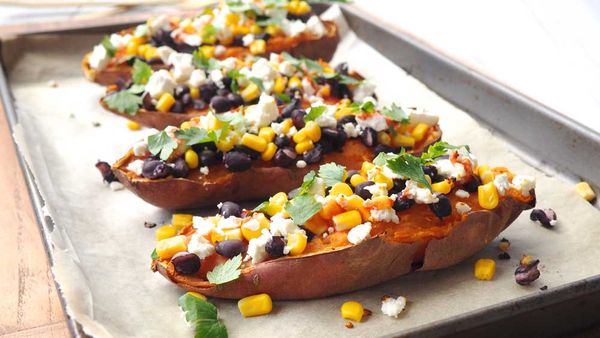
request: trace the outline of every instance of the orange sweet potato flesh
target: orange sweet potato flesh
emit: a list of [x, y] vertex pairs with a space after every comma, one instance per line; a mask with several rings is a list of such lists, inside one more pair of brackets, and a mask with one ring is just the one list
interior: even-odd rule
[[[357, 245], [334, 246], [324, 247], [317, 251], [311, 251], [300, 256], [279, 258], [244, 267], [239, 278], [231, 282], [216, 286], [197, 275], [182, 275], [175, 272], [172, 264], [166, 261], [155, 261], [153, 268], [182, 288], [209, 296], [220, 298], [237, 299], [260, 293], [267, 293], [275, 300], [290, 300], [319, 298], [353, 291], [376, 285], [414, 271], [424, 271], [449, 267], [460, 262], [479, 251], [515, 220], [523, 210], [530, 208], [532, 203], [523, 202], [507, 196], [492, 210], [483, 210], [474, 202], [474, 210], [454, 220], [447, 221], [439, 227], [440, 234], [432, 238], [428, 222], [407, 224], [413, 227], [414, 233], [410, 238], [395, 238], [393, 229], [388, 224], [374, 223], [374, 229], [381, 228], [388, 229]], [[398, 229], [406, 223], [401, 215], [401, 224], [395, 225]], [[412, 208], [402, 213], [412, 214]]]
[[[345, 166], [348, 170], [359, 169], [363, 161], [371, 161], [374, 157], [372, 149], [367, 147], [358, 139], [348, 139], [341, 152], [334, 151], [323, 155], [321, 163], [313, 164], [301, 169], [294, 166], [286, 168], [273, 166], [271, 162], [265, 162], [259, 159], [253, 162], [253, 166], [248, 170], [236, 173], [228, 171], [222, 164], [210, 167], [209, 175], [203, 175], [197, 170], [192, 170], [189, 176], [185, 178], [169, 178], [152, 180], [141, 177], [127, 170], [127, 164], [136, 159], [131, 151], [113, 165], [113, 171], [121, 183], [145, 201], [161, 208], [176, 209], [211, 206], [225, 200], [240, 201], [263, 199], [282, 191], [287, 192], [300, 185], [305, 174], [312, 170], [318, 170], [320, 164], [332, 162]], [[441, 138], [441, 131], [437, 125], [428, 132], [425, 139], [417, 144], [412, 153], [419, 154]]]
[[[340, 40], [338, 29], [334, 21], [323, 21], [327, 32], [324, 36], [319, 39], [313, 39], [308, 35], [304, 33], [294, 38], [277, 36], [268, 40], [267, 45], [267, 50], [265, 54], [267, 56], [272, 52], [278, 53], [285, 52], [297, 57], [303, 56], [312, 59], [321, 59], [328, 62], [333, 56]], [[115, 84], [120, 78], [126, 81], [131, 78], [131, 67], [127, 63], [111, 64], [105, 69], [98, 71], [90, 68], [88, 60], [92, 52], [86, 54], [82, 60], [82, 68], [86, 78], [99, 84], [105, 86]], [[220, 58], [235, 57], [240, 57], [248, 53], [248, 49], [243, 47], [229, 47]], [[157, 69], [166, 68], [166, 65], [152, 65], [152, 69]]]

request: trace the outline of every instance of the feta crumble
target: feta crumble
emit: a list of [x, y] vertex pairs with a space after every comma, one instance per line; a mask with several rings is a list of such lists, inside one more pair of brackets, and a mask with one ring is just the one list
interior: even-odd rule
[[346, 123], [343, 125], [343, 129], [347, 136], [347, 137], [351, 138], [355, 138], [359, 136], [359, 130], [357, 129], [355, 124], [348, 122], [350, 123]]
[[273, 97], [263, 93], [261, 95], [257, 104], [248, 107], [245, 112], [245, 117], [248, 122], [252, 128], [257, 132], [259, 128], [270, 125], [279, 116], [279, 112], [277, 107], [277, 103]]
[[430, 190], [426, 188], [422, 188], [418, 187], [418, 183], [412, 180], [406, 181], [406, 188], [402, 191], [402, 195], [415, 200], [416, 203], [423, 204], [429, 204], [436, 203], [440, 200], [435, 196], [434, 196]]
[[516, 175], [515, 177], [514, 175], [512, 182], [512, 186], [516, 189], [520, 191], [523, 196], [529, 196], [530, 194], [530, 190], [534, 189], [536, 184], [536, 182], [535, 177], [531, 176], [523, 175]]
[[456, 196], [460, 198], [466, 198], [470, 197], [470, 193], [464, 190], [460, 189], [458, 189], [455, 193]]
[[386, 119], [383, 115], [379, 114], [371, 114], [365, 119], [363, 119], [358, 116], [356, 118], [358, 125], [361, 129], [366, 129], [368, 126], [378, 132], [381, 131], [386, 130], [388, 127]]
[[356, 245], [362, 242], [368, 238], [370, 237], [370, 232], [372, 228], [372, 226], [370, 222], [366, 222], [366, 223], [361, 224], [354, 227], [349, 231], [347, 237], [349, 242]]
[[298, 168], [304, 168], [308, 165], [307, 164], [304, 160], [300, 160], [296, 162], [297, 169]]
[[470, 206], [467, 204], [463, 202], [457, 202], [455, 206], [457, 211], [459, 215], [462, 215], [467, 213], [472, 210]]
[[201, 174], [206, 175], [210, 174], [209, 173], [209, 168], [206, 166], [201, 166], [199, 170]]
[[100, 70], [104, 69], [109, 62], [110, 58], [107, 51], [103, 45], [99, 44], [94, 47], [91, 55], [88, 60], [89, 66], [93, 69]]
[[380, 210], [376, 209], [372, 209], [370, 212], [371, 217], [370, 217], [372, 221], [392, 222], [393, 223], [399, 224], [401, 222], [400, 221], [394, 209], [390, 208], [385, 208], [387, 209], [382, 209]]
[[133, 172], [137, 175], [139, 176], [142, 175], [142, 171], [144, 162], [143, 160], [135, 160], [128, 164], [127, 168], [125, 168], [129, 171]]
[[306, 23], [306, 31], [310, 33], [317, 38], [321, 38], [322, 36], [326, 34], [326, 29], [322, 22], [321, 21], [317, 16], [313, 15], [309, 19]]
[[254, 238], [249, 241], [248, 246], [247, 252], [248, 256], [252, 258], [252, 263], [255, 264], [259, 263], [265, 260], [268, 256], [268, 255], [265, 249], [266, 245], [272, 237], [268, 231], [264, 231], [258, 238]]
[[215, 227], [215, 225], [208, 217], [194, 216], [193, 215], [192, 221], [192, 225], [196, 230], [195, 234], [196, 233], [202, 236], [208, 235]]
[[190, 238], [187, 248], [188, 252], [196, 254], [201, 260], [211, 255], [215, 252], [215, 248], [213, 244], [203, 236], [196, 232]]
[[169, 72], [166, 70], [162, 69], [153, 73], [150, 77], [144, 89], [150, 94], [152, 98], [157, 99], [163, 94], [166, 93], [172, 94], [176, 86], [176, 83]]
[[507, 174], [503, 173], [503, 174], [496, 175], [494, 179], [494, 184], [499, 194], [499, 195], [503, 196], [510, 187], [510, 185]]
[[395, 299], [391, 297], [386, 297], [382, 300], [382, 304], [381, 309], [382, 313], [391, 317], [397, 318], [399, 314], [403, 311], [406, 306], [407, 299], [401, 296]]
[[147, 147], [148, 145], [146, 141], [145, 140], [137, 142], [133, 145], [132, 149], [135, 156], [143, 156], [147, 153], [148, 149]]

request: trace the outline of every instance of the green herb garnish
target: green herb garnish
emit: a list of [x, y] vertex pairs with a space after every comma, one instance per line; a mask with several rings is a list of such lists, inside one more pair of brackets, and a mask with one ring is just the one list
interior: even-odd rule
[[177, 142], [170, 137], [165, 131], [160, 131], [162, 132], [152, 135], [148, 136], [148, 148], [150, 152], [154, 155], [160, 155], [160, 159], [167, 160], [172, 153], [177, 147]]
[[152, 74], [152, 68], [148, 64], [143, 61], [139, 59], [135, 59], [132, 69], [132, 78], [135, 84], [146, 84]]
[[311, 171], [304, 176], [302, 185], [300, 186], [298, 190], [297, 195], [307, 194], [310, 190], [315, 181], [316, 177], [316, 173], [313, 171]]
[[127, 113], [131, 115], [135, 115], [142, 104], [143, 100], [141, 96], [136, 94], [140, 94], [143, 90], [139, 91], [139, 87], [134, 85], [129, 89], [122, 90], [118, 92], [104, 97], [103, 100], [107, 105], [110, 109], [114, 109], [122, 113]]
[[110, 57], [114, 57], [116, 53], [117, 49], [112, 43], [109, 36], [104, 36], [101, 41], [102, 46], [104, 47]]
[[179, 139], [186, 140], [186, 145], [191, 146], [198, 144], [213, 142], [216, 142], [219, 138], [216, 132], [212, 131], [208, 131], [202, 128], [193, 127], [185, 130], [180, 129], [176, 131], [176, 137]]
[[315, 107], [311, 107], [308, 112], [304, 117], [304, 122], [313, 121], [317, 119], [327, 110], [327, 106], [317, 106]]
[[209, 302], [189, 293], [187, 293], [179, 298], [178, 304], [184, 312], [186, 321], [195, 326], [195, 337], [198, 338], [208, 337], [221, 338], [227, 338], [228, 336], [226, 327], [218, 317], [217, 308]]
[[386, 166], [395, 173], [421, 184], [431, 190], [430, 182], [426, 180], [422, 165], [421, 159], [406, 153], [402, 153], [395, 156], [390, 156], [386, 162]]
[[242, 258], [241, 254], [228, 260], [224, 263], [216, 266], [213, 270], [207, 273], [207, 278], [210, 283], [218, 285], [226, 283], [234, 280], [239, 278], [241, 272], [240, 267], [242, 262]]
[[336, 184], [336, 183], [343, 182], [345, 170], [343, 166], [333, 163], [326, 163], [328, 164], [321, 165], [319, 171], [319, 177], [323, 180], [327, 187], [330, 187]]
[[265, 201], [261, 203], [258, 206], [253, 209], [252, 208], [252, 212], [264, 212], [269, 205], [269, 201]]
[[396, 105], [394, 102], [388, 109], [388, 107], [384, 107], [381, 112], [383, 115], [395, 121], [405, 124], [409, 122], [409, 115], [405, 113], [401, 107]]
[[312, 194], [300, 194], [286, 203], [285, 208], [295, 224], [302, 225], [320, 210], [322, 206], [315, 198]]
[[156, 249], [154, 249], [151, 254], [152, 261], [153, 260], [158, 260], [159, 258], [158, 253], [157, 255]]
[[464, 147], [468, 151], [470, 151], [468, 145], [455, 146], [443, 141], [439, 141], [434, 144], [428, 147], [427, 151], [421, 155], [421, 161], [425, 164], [431, 162], [436, 158], [446, 154], [448, 150], [456, 150]]

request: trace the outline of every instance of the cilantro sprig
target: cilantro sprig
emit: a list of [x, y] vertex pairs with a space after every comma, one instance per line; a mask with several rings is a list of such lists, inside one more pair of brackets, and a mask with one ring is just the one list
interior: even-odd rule
[[429, 182], [425, 177], [425, 174], [423, 170], [421, 159], [412, 155], [405, 153], [403, 153], [396, 156], [388, 158], [386, 162], [387, 167], [394, 172], [402, 176], [417, 182], [431, 190], [431, 186]]
[[218, 319], [218, 313], [217, 309], [213, 304], [190, 293], [187, 293], [180, 297], [178, 303], [182, 310], [185, 314], [185, 318], [187, 322], [195, 326], [195, 337], [203, 337], [226, 338], [228, 337], [227, 330], [222, 320]]
[[399, 106], [398, 106], [394, 103], [389, 107], [384, 107], [381, 112], [383, 115], [395, 121], [399, 122], [403, 124], [407, 124], [409, 121], [409, 115]]
[[293, 222], [298, 225], [302, 225], [320, 210], [322, 206], [315, 198], [313, 195], [307, 193], [303, 194], [299, 194], [285, 204], [285, 209], [291, 217]]
[[349, 105], [349, 107], [353, 113], [358, 113], [362, 112], [373, 113], [375, 110], [375, 104], [371, 101], [366, 101], [362, 103], [353, 102], [353, 103]]
[[317, 106], [315, 107], [311, 107], [308, 112], [304, 117], [304, 122], [313, 121], [317, 119], [327, 110], [327, 106]]
[[132, 78], [135, 84], [146, 84], [152, 74], [152, 68], [145, 62], [139, 59], [135, 59], [132, 69], [131, 74], [132, 72]]
[[198, 68], [203, 69], [209, 71], [222, 68], [221, 67], [221, 65], [219, 61], [213, 58], [208, 58], [200, 49], [196, 50], [192, 53], [192, 61], [194, 65]]
[[216, 266], [213, 270], [207, 273], [207, 278], [210, 283], [218, 285], [226, 283], [234, 280], [239, 278], [241, 271], [240, 267], [242, 262], [242, 258], [241, 254], [228, 260], [224, 263]]
[[142, 104], [143, 100], [140, 94], [144, 91], [143, 86], [133, 85], [129, 89], [125, 89], [104, 97], [103, 100], [107, 105], [110, 109], [114, 109], [122, 113], [127, 113], [131, 115], [135, 115]]
[[114, 57], [116, 53], [117, 49], [112, 43], [109, 36], [106, 35], [102, 38], [101, 43], [102, 45], [105, 49], [110, 57]]
[[337, 164], [333, 163], [328, 163], [320, 166], [319, 173], [318, 172], [319, 177], [323, 180], [327, 187], [330, 187], [336, 184], [336, 183], [343, 182], [344, 179], [345, 169], [343, 166]]
[[174, 149], [178, 146], [176, 141], [171, 138], [164, 130], [156, 134], [148, 136], [148, 149], [154, 156], [159, 155], [160, 159], [167, 160], [172, 153]]
[[424, 164], [432, 162], [436, 158], [446, 154], [448, 150], [457, 150], [464, 147], [468, 151], [470, 151], [468, 145], [455, 146], [443, 141], [439, 141], [428, 147], [427, 151], [421, 155], [421, 159]]

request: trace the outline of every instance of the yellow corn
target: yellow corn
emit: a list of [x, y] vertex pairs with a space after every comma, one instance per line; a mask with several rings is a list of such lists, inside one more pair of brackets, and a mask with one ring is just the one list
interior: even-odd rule
[[520, 262], [520, 264], [525, 265], [527, 265], [534, 260], [534, 257], [530, 255], [525, 255], [525, 254], [521, 257]]
[[257, 221], [259, 225], [258, 229], [253, 229], [253, 226], [247, 225], [254, 223], [245, 222], [241, 227], [241, 232], [243, 237], [248, 241], [254, 238], [258, 238], [261, 234], [262, 229], [268, 229], [270, 223], [268, 219], [261, 213], [256, 213], [252, 215], [252, 219]]
[[366, 178], [365, 178], [359, 174], [354, 174], [350, 179], [350, 181], [351, 185], [355, 187], [359, 184], [365, 182], [366, 182]]
[[378, 132], [377, 137], [378, 143], [390, 146], [392, 142], [392, 140], [390, 136], [387, 132], [383, 131], [379, 131], [381, 132]]
[[451, 190], [452, 188], [452, 184], [450, 181], [446, 180], [443, 181], [431, 184], [432, 189], [435, 193], [436, 192], [444, 194], [448, 194]]
[[306, 140], [296, 144], [295, 149], [297, 153], [298, 154], [302, 154], [307, 151], [312, 150], [314, 147], [314, 145], [312, 141], [310, 140]]
[[482, 183], [486, 184], [494, 181], [495, 175], [493, 171], [491, 170], [485, 170], [487, 171], [483, 171], [480, 176]]
[[206, 296], [203, 295], [199, 293], [195, 292], [187, 292], [186, 294], [199, 299], [202, 300], [206, 301], [207, 300]]
[[215, 47], [214, 46], [206, 45], [205, 46], [201, 46], [199, 49], [203, 56], [207, 58], [213, 58], [214, 56]]
[[363, 198], [357, 195], [352, 195], [347, 198], [346, 199], [346, 209], [349, 210], [357, 210], [361, 215], [363, 220], [364, 219], [368, 219], [370, 215], [370, 213], [364, 206], [365, 202]]
[[220, 241], [227, 240], [241, 240], [242, 238], [242, 232], [240, 228], [234, 228], [236, 229], [221, 230], [221, 231], [214, 229], [211, 231], [210, 236], [211, 242], [216, 243]]
[[138, 48], [137, 52], [138, 56], [143, 57], [144, 57], [146, 51], [149, 47], [153, 47], [149, 44], [141, 44]]
[[348, 230], [362, 223], [362, 217], [359, 211], [355, 210], [351, 210], [337, 215], [333, 217], [333, 222], [335, 226], [336, 231], [341, 231]]
[[493, 182], [489, 182], [489, 183], [478, 186], [478, 200], [481, 207], [485, 209], [493, 209], [497, 207], [499, 202], [499, 198], [497, 190]]
[[232, 229], [224, 230], [226, 240], [242, 240], [243, 238], [241, 230], [241, 228], [234, 228], [236, 229]]
[[350, 196], [354, 193], [353, 192], [352, 188], [347, 184], [346, 183], [338, 182], [333, 185], [329, 193], [329, 194], [333, 196], [337, 196], [341, 194], [346, 196]]
[[386, 185], [386, 189], [391, 189], [394, 185], [394, 183], [392, 179], [381, 173], [379, 173], [374, 176], [373, 181], [377, 183], [385, 183]]
[[267, 141], [263, 138], [253, 134], [247, 133], [245, 133], [242, 138], [241, 143], [243, 145], [249, 148], [262, 153], [263, 152], [267, 149]]
[[266, 52], [266, 44], [265, 40], [260, 39], [256, 39], [258, 40], [255, 40], [250, 44], [249, 49], [250, 53], [254, 55], [258, 55], [265, 54]]
[[293, 256], [298, 255], [299, 255], [304, 252], [305, 249], [307, 244], [307, 236], [304, 234], [300, 232], [295, 232], [297, 233], [288, 234], [287, 245], [290, 249], [289, 255]]
[[232, 31], [233, 35], [245, 35], [249, 33], [249, 27], [237, 25], [236, 25], [232, 27]]
[[127, 122], [127, 126], [129, 130], [136, 131], [141, 129], [141, 127], [137, 122], [130, 120]]
[[478, 167], [477, 165], [476, 171], [477, 175], [481, 177], [485, 171], [490, 171], [490, 167], [487, 165], [479, 165]]
[[270, 127], [261, 127], [259, 131], [258, 136], [262, 138], [267, 142], [272, 142], [276, 135], [275, 131]]
[[336, 120], [338, 120], [345, 116], [353, 114], [351, 108], [347, 107], [342, 107], [338, 108], [334, 115], [335, 115]]
[[267, 144], [267, 148], [266, 149], [261, 155], [261, 159], [265, 161], [270, 161], [274, 156], [278, 148], [273, 142], [271, 142]]
[[187, 130], [191, 128], [192, 126], [190, 122], [186, 121], [187, 122], [183, 122], [180, 126], [180, 129], [183, 130]]
[[280, 30], [280, 28], [276, 25], [271, 24], [266, 27], [265, 32], [271, 35], [271, 36], [275, 36]]
[[190, 95], [192, 99], [199, 99], [200, 97], [200, 91], [198, 87], [190, 87]]
[[174, 104], [175, 102], [175, 98], [169, 93], [165, 93], [160, 96], [160, 97], [156, 105], [156, 109], [161, 112], [168, 112]]
[[354, 301], [346, 301], [341, 307], [341, 314], [342, 318], [356, 321], [360, 322], [364, 314], [364, 308], [361, 303]]
[[316, 235], [320, 235], [326, 231], [327, 231], [328, 226], [329, 226], [326, 220], [322, 218], [319, 214], [315, 214], [315, 215], [305, 222], [304, 227], [314, 234]]
[[286, 119], [281, 123], [281, 129], [283, 134], [287, 134], [293, 125], [293, 120], [290, 118]]
[[364, 161], [361, 166], [361, 171], [360, 169], [361, 174], [366, 176], [369, 170], [373, 169], [375, 166], [374, 164], [370, 162]]
[[417, 142], [423, 140], [429, 128], [428, 124], [422, 123], [418, 123], [414, 128], [411, 134]]
[[301, 86], [301, 81], [297, 76], [293, 76], [289, 79], [288, 84], [288, 88], [297, 88]]
[[172, 217], [172, 225], [178, 229], [179, 229], [185, 226], [190, 225], [193, 223], [193, 215], [189, 214], [173, 214]]
[[256, 35], [261, 33], [262, 32], [262, 28], [258, 25], [256, 24], [254, 24], [250, 26], [250, 33]]
[[320, 140], [321, 136], [321, 129], [319, 125], [316, 122], [312, 121], [308, 121], [303, 129], [305, 130], [306, 135], [311, 141], [316, 142]]
[[320, 211], [319, 210], [319, 215], [325, 220], [332, 220], [333, 217], [344, 212], [344, 209], [333, 199], [328, 199], [324, 204]]
[[275, 82], [273, 88], [273, 92], [278, 94], [282, 93], [285, 89], [286, 83], [286, 78], [281, 76], [278, 76], [275, 80]]
[[474, 276], [479, 280], [492, 280], [494, 276], [495, 272], [496, 264], [493, 259], [480, 259], [475, 263], [474, 272]]
[[327, 97], [331, 95], [331, 87], [327, 84], [326, 84], [319, 89], [318, 94], [321, 97]]
[[254, 100], [260, 96], [260, 89], [256, 84], [252, 82], [247, 87], [242, 90], [240, 94], [245, 102], [249, 102]]
[[157, 229], [155, 234], [156, 238], [158, 241], [176, 236], [177, 234], [177, 230], [174, 226], [168, 225], [164, 225]]
[[138, 51], [140, 44], [137, 40], [134, 40], [133, 38], [127, 43], [126, 47], [126, 51], [127, 55], [136, 55]]
[[162, 259], [168, 259], [174, 256], [177, 252], [187, 251], [186, 236], [180, 235], [164, 239], [159, 241], [156, 246], [156, 252], [158, 256]]
[[398, 133], [398, 134], [393, 137], [392, 142], [393, 146], [398, 147], [414, 147], [415, 143], [415, 138]]
[[157, 50], [157, 48], [152, 46], [151, 47], [147, 47], [144, 53], [144, 57], [146, 60], [150, 60], [155, 58], [158, 57]]
[[238, 24], [240, 18], [238, 14], [234, 13], [227, 13], [225, 17], [225, 24], [228, 26], [232, 26]]
[[297, 144], [305, 141], [308, 140], [308, 136], [307, 131], [305, 128], [302, 128], [296, 133], [292, 136], [293, 141]]
[[197, 153], [192, 149], [190, 147], [185, 153], [184, 158], [186, 163], [190, 169], [194, 169], [198, 168], [199, 164], [199, 157]]
[[271, 297], [267, 294], [262, 294], [254, 295], [243, 298], [238, 301], [238, 308], [240, 312], [244, 317], [248, 317], [259, 316], [269, 314], [272, 310], [272, 302]]
[[584, 181], [580, 182], [575, 185], [575, 190], [577, 194], [578, 194], [586, 200], [590, 202], [594, 200], [596, 198], [596, 194], [588, 183]]
[[283, 192], [280, 192], [269, 198], [269, 203], [265, 211], [268, 215], [272, 216], [282, 211], [283, 208], [288, 200], [287, 195], [287, 194]]
[[217, 141], [216, 145], [218, 149], [224, 152], [226, 152], [230, 150], [234, 147], [237, 140], [235, 137], [227, 137], [218, 141]]

